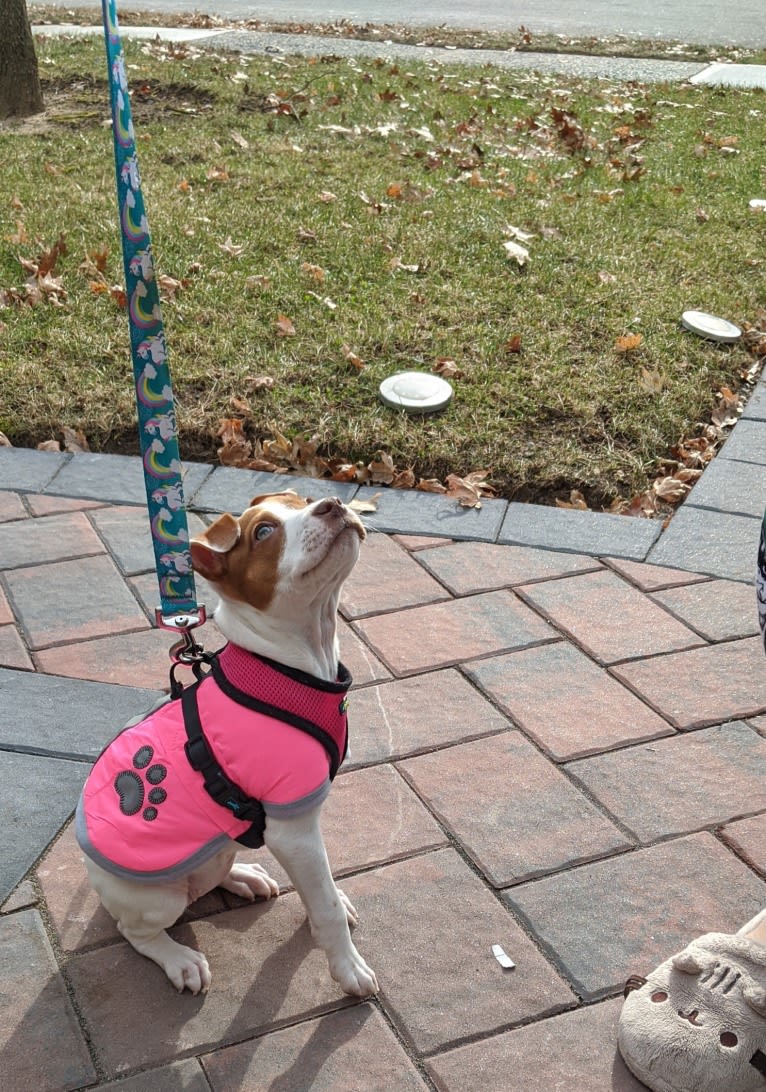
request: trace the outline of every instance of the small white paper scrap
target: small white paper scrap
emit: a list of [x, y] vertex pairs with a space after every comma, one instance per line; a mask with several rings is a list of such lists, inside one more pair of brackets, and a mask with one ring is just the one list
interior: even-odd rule
[[516, 965], [506, 953], [500, 944], [494, 944], [492, 947], [492, 953], [503, 968], [508, 969], [514, 969]]

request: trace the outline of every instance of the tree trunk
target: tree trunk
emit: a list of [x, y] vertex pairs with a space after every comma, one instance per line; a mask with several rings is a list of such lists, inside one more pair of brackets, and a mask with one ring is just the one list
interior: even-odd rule
[[44, 107], [34, 44], [27, 13], [25, 0], [0, 0], [0, 119], [15, 116], [28, 116], [42, 111]]

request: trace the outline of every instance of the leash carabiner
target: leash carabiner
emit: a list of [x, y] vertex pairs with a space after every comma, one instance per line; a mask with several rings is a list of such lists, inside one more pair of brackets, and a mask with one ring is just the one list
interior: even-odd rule
[[169, 654], [172, 663], [170, 671], [170, 688], [171, 698], [177, 698], [183, 690], [183, 685], [176, 677], [176, 669], [180, 666], [191, 667], [196, 679], [201, 679], [203, 675], [201, 664], [210, 662], [210, 655], [194, 639], [193, 630], [205, 623], [207, 617], [205, 607], [199, 604], [194, 611], [171, 615], [164, 614], [161, 607], [156, 608], [155, 619], [158, 627], [179, 633], [181, 638], [170, 647]]

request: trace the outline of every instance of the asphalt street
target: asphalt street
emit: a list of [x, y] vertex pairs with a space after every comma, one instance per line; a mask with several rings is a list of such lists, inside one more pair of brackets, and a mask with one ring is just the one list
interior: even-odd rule
[[[416, 6], [409, 0], [352, 0], [346, 4], [323, 0], [300, 0], [254, 4], [243, 0], [225, 0], [221, 3], [199, 4], [191, 0], [125, 0], [117, 6], [136, 11], [166, 11], [172, 13], [202, 11], [233, 19], [260, 19], [268, 21], [325, 22], [347, 20], [357, 23], [404, 23], [427, 26], [446, 25], [480, 30], [515, 29], [523, 25], [533, 33], [609, 36], [620, 34], [632, 37], [668, 39], [696, 44], [715, 44], [755, 47], [766, 46], [766, 6], [762, 0], [740, 0], [735, 4], [721, 0], [644, 0], [640, 5], [634, 0], [421, 0]], [[100, 8], [100, 0], [76, 0], [77, 6]], [[62, 9], [73, 6], [74, 0], [47, 0]]]

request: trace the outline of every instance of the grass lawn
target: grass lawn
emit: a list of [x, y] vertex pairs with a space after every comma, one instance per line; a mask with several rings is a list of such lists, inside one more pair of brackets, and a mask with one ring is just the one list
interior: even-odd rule
[[[766, 99], [761, 91], [611, 84], [491, 69], [333, 59], [221, 56], [188, 48], [125, 42], [138, 146], [156, 264], [164, 278], [163, 303], [184, 457], [215, 459], [220, 419], [241, 417], [250, 441], [315, 436], [320, 454], [344, 464], [369, 463], [380, 451], [421, 479], [486, 470], [500, 496], [549, 501], [579, 489], [594, 508], [641, 494], [655, 475], [673, 469], [672, 448], [707, 425], [721, 388], [736, 389], [754, 361], [743, 345], [722, 348], [682, 330], [680, 312], [693, 307], [757, 326], [763, 295], [765, 215], [748, 209], [750, 198], [765, 196]], [[15, 445], [33, 445], [59, 435], [63, 426], [82, 429], [94, 450], [136, 451], [126, 316], [114, 287], [122, 282], [103, 45], [96, 41], [51, 39], [37, 44], [48, 112], [40, 119], [0, 128], [0, 428]], [[396, 370], [436, 368], [452, 373], [456, 397], [439, 417], [411, 418], [380, 405], [378, 383]], [[30, 268], [64, 234], [66, 247], [46, 282]]]

